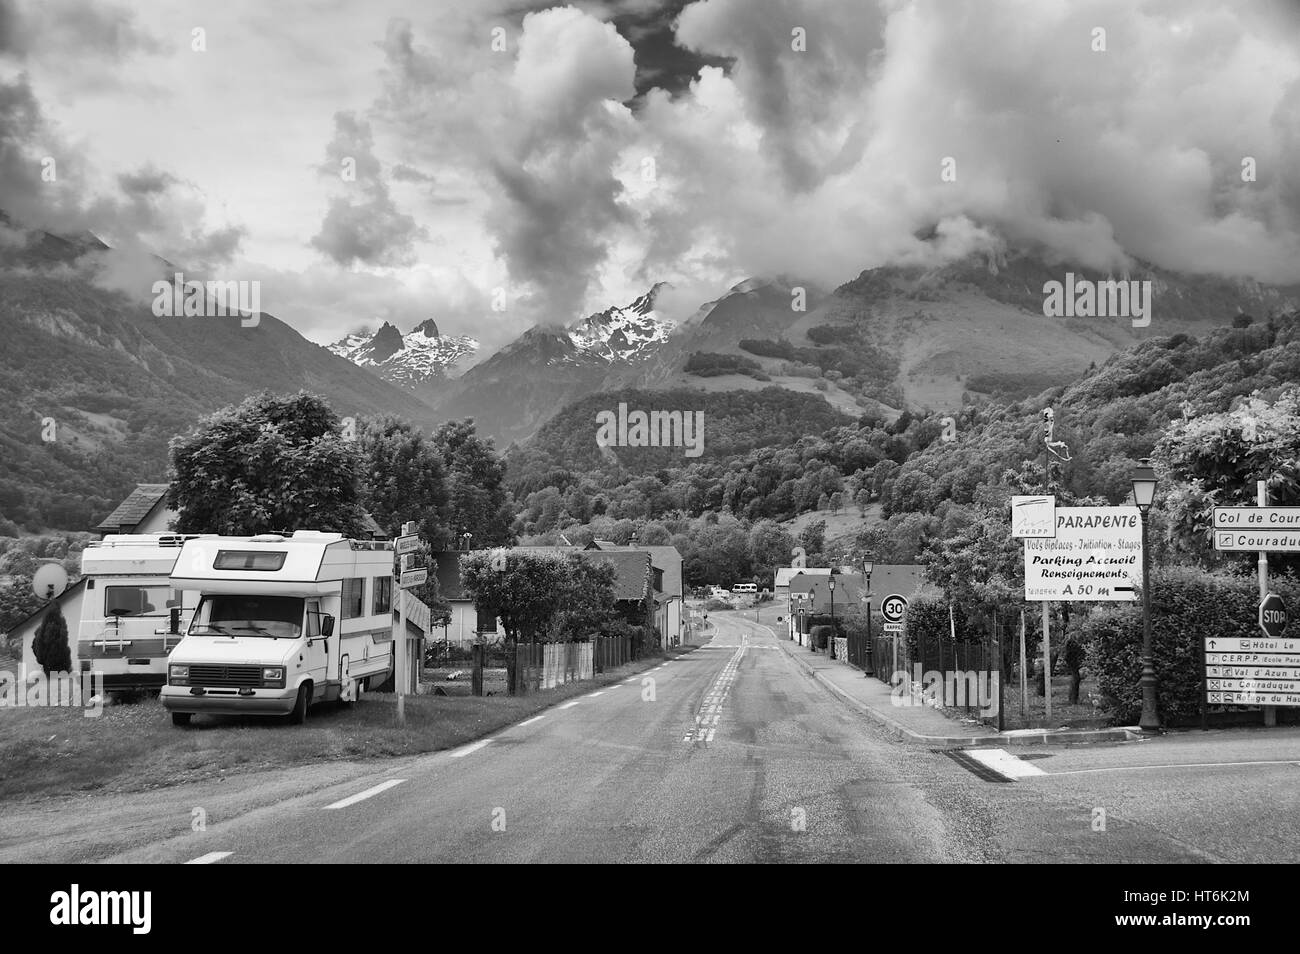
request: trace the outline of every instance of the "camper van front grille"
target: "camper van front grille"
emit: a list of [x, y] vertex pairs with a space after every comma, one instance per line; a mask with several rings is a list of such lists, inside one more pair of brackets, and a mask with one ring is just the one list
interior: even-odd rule
[[188, 685], [210, 687], [260, 687], [262, 683], [262, 667], [242, 665], [189, 665]]

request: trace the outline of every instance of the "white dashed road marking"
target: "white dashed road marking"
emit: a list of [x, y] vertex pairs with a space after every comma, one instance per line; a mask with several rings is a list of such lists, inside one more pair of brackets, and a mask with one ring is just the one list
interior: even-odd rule
[[227, 851], [223, 852], [211, 852], [186, 862], [186, 864], [211, 864], [221, 860], [230, 856], [232, 852]]
[[483, 748], [493, 741], [492, 739], [485, 739], [466, 746], [451, 753], [451, 757], [456, 758], [460, 758], [473, 753]]
[[581, 700], [579, 699], [568, 702], [557, 707], [561, 710], [567, 709], [580, 704]]
[[544, 718], [544, 714], [542, 714], [531, 718], [520, 723], [519, 724], [520, 727], [528, 725], [536, 722]]
[[333, 810], [345, 808], [378, 794], [404, 782], [404, 779], [391, 779], [371, 788], [329, 805], [325, 806], [325, 810]]

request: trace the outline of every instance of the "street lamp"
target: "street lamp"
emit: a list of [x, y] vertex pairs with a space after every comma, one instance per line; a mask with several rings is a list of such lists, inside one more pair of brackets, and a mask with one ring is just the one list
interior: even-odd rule
[[835, 649], [835, 624], [834, 603], [835, 581], [833, 575], [831, 575], [828, 582], [830, 594], [830, 602], [831, 632], [828, 638], [828, 653], [829, 659], [836, 660]]
[[872, 612], [870, 592], [870, 586], [871, 578], [874, 567], [874, 562], [864, 558], [862, 565], [866, 585], [867, 619], [867, 641], [866, 652], [862, 658], [864, 673], [864, 678], [869, 677], [874, 669], [873, 648], [871, 630], [871, 620]]
[[1150, 458], [1143, 458], [1138, 466], [1133, 469], [1131, 477], [1133, 499], [1141, 514], [1142, 540], [1142, 566], [1143, 636], [1142, 669], [1140, 681], [1142, 696], [1142, 710], [1139, 724], [1144, 733], [1156, 733], [1160, 731], [1160, 720], [1157, 708], [1156, 689], [1156, 676], [1154, 670], [1151, 637], [1150, 612], [1150, 587], [1148, 545], [1148, 512], [1153, 502], [1157, 481], [1156, 474], [1150, 464]]

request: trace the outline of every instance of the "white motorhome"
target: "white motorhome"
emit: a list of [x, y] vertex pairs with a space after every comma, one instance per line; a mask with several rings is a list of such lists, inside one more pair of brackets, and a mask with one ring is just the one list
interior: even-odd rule
[[81, 671], [102, 673], [105, 690], [157, 689], [166, 683], [168, 654], [181, 640], [184, 625], [195, 607], [192, 600], [184, 606], [180, 595], [172, 591], [169, 579], [184, 543], [200, 536], [176, 534], [107, 535], [102, 541], [88, 543], [83, 551], [81, 567], [86, 586], [77, 634], [76, 654]]
[[394, 588], [392, 542], [347, 540], [341, 534], [299, 530], [288, 536], [277, 534], [199, 539], [187, 542], [172, 574], [171, 587], [197, 596], [197, 604], [185, 637], [172, 652], [161, 698], [175, 725], [185, 725], [198, 713], [287, 715], [300, 724], [314, 701], [354, 701], [363, 690], [387, 681], [393, 669], [392, 640]]

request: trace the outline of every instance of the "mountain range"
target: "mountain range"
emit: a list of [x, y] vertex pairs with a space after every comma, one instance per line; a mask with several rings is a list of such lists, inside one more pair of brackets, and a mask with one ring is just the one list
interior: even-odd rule
[[329, 351], [363, 368], [371, 369], [389, 382], [408, 389], [417, 390], [426, 385], [435, 385], [452, 375], [459, 361], [478, 352], [480, 342], [469, 336], [441, 335], [433, 319], [427, 319], [405, 336], [392, 324], [385, 321], [375, 333], [353, 333], [328, 346]]
[[[535, 327], [469, 370], [432, 402], [445, 417], [471, 416], [503, 445], [527, 439], [569, 402], [620, 388], [750, 390], [774, 386], [820, 396], [842, 413], [880, 412], [891, 418], [906, 409], [954, 410], [979, 397], [1017, 398], [1072, 381], [1092, 365], [1139, 341], [1176, 334], [1201, 332], [1248, 312], [1261, 317], [1297, 307], [1300, 287], [1276, 288], [1245, 280], [1180, 274], [1140, 263], [1123, 275], [1108, 275], [1087, 268], [1048, 263], [1039, 255], [1024, 251], [997, 256], [975, 256], [937, 268], [891, 266], [869, 269], [826, 294], [788, 279], [746, 279], [678, 324], [654, 309], [659, 284], [629, 306], [608, 309], [567, 327]], [[1136, 328], [1127, 317], [1046, 317], [1043, 286], [1066, 278], [1067, 271], [1084, 281], [1122, 280], [1151, 282], [1152, 312], [1149, 326]]]

